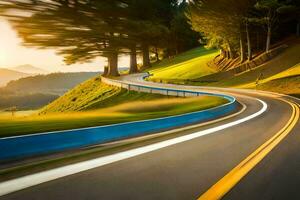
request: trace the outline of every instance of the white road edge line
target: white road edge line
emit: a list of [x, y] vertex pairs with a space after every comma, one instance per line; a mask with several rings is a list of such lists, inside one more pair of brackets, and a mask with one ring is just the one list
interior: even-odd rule
[[98, 158], [69, 165], [34, 174], [29, 175], [0, 183], [0, 196], [1, 196], [24, 189], [30, 187], [43, 183], [78, 173], [102, 166], [133, 157], [150, 152], [170, 146], [197, 138], [206, 135], [229, 128], [250, 120], [260, 115], [266, 111], [268, 107], [264, 101], [257, 99], [263, 106], [259, 111], [253, 114], [241, 119], [225, 124], [215, 127], [193, 133], [164, 141], [130, 150]]

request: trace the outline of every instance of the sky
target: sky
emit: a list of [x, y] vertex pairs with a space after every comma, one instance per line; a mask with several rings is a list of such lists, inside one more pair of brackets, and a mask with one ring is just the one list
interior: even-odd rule
[[[46, 70], [50, 72], [65, 72], [88, 71], [103, 71], [104, 67], [107, 63], [106, 59], [102, 57], [97, 58], [97, 59], [90, 63], [79, 64], [69, 65], [65, 65], [63, 61], [63, 57], [56, 55], [55, 50], [42, 50], [34, 48], [30, 48], [22, 46], [22, 39], [18, 37], [16, 32], [6, 20], [0, 18], [0, 68], [9, 68], [21, 65], [29, 64], [42, 69]], [[128, 67], [129, 62], [129, 58], [127, 56], [119, 57], [119, 67]]]

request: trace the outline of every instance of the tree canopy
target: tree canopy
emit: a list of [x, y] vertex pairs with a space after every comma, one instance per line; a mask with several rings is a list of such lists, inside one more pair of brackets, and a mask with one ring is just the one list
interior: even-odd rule
[[[286, 30], [282, 31], [281, 27], [287, 28], [287, 24], [296, 24], [294, 20], [297, 20], [298, 33], [299, 35], [299, 14], [299, 0], [226, 0], [191, 0], [189, 6], [190, 14], [188, 15], [194, 30], [204, 33], [208, 41], [208, 45], [222, 49], [224, 57], [231, 58], [240, 57], [241, 62], [244, 62], [247, 54], [248, 60], [252, 60], [252, 51], [254, 38], [258, 41], [262, 41], [265, 40], [264, 48], [267, 53], [270, 49], [272, 40], [273, 30], [277, 29], [277, 35], [283, 35], [287, 32]], [[263, 45], [262, 46], [257, 42], [256, 50], [261, 50]], [[287, 11], [292, 11], [289, 18], [286, 17]]]
[[[56, 49], [57, 53], [63, 56], [66, 63], [71, 64], [78, 62], [85, 62], [90, 61], [99, 56], [107, 57], [108, 63], [108, 68], [104, 74], [114, 76], [118, 75], [117, 64], [119, 54], [129, 54], [131, 59], [130, 72], [137, 72], [137, 54], [142, 53], [143, 61], [143, 67], [146, 68], [150, 66], [149, 51], [151, 47], [163, 49], [168, 49], [179, 48], [175, 51], [167, 51], [171, 53], [176, 53], [194, 47], [199, 36], [196, 32], [192, 31], [186, 20], [182, 20], [185, 10], [181, 6], [186, 5], [185, 1], [180, 3], [175, 0], [149, 0], [147, 1], [141, 0], [52, 0], [48, 1], [40, 0], [13, 0], [9, 2], [0, 1], [0, 14], [6, 17], [11, 21], [18, 33], [24, 41], [24, 45], [42, 48], [52, 48]], [[179, 34], [186, 34], [184, 33], [193, 34], [193, 38], [179, 39], [174, 43], [169, 36], [174, 35], [179, 38]], [[180, 20], [188, 29], [182, 31], [178, 24]], [[184, 46], [185, 40], [190, 45]], [[192, 43], [188, 40], [194, 40]]]

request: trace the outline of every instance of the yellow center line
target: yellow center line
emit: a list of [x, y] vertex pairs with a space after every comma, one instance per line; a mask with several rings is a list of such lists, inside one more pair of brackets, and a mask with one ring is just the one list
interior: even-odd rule
[[245, 159], [228, 173], [210, 188], [203, 194], [197, 200], [213, 200], [220, 199], [236, 185], [243, 177], [261, 161], [264, 157], [284, 139], [291, 131], [298, 121], [299, 117], [299, 107], [295, 104], [291, 102], [281, 99], [281, 100], [286, 102], [290, 104], [293, 110], [292, 115], [287, 124], [277, 133], [252, 153]]

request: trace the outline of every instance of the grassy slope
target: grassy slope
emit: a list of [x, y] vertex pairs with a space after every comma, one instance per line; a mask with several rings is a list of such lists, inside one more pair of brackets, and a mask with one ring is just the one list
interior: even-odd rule
[[38, 116], [38, 115], [22, 117], [0, 117], [0, 137], [16, 135], [20, 135], [40, 132], [60, 130], [101, 125], [118, 123], [138, 120], [169, 116], [195, 111], [206, 109], [226, 103], [227, 100], [217, 97], [212, 97], [204, 96], [199, 98], [179, 98], [161, 99], [149, 101], [136, 101], [123, 104], [108, 108], [84, 112], [63, 113], [44, 115]]
[[[149, 71], [155, 75], [150, 79], [157, 81], [156, 79], [162, 79], [162, 81], [195, 85], [225, 87], [248, 88], [255, 88], [255, 83], [258, 77], [262, 74], [263, 78], [260, 82], [258, 89], [267, 90], [283, 93], [296, 95], [300, 96], [300, 69], [299, 65], [300, 61], [300, 39], [295, 39], [284, 52], [270, 61], [253, 70], [234, 76], [228, 76], [224, 78], [222, 73], [212, 73], [206, 64], [208, 60], [213, 58], [216, 54], [203, 49], [202, 50], [202, 54], [193, 54], [199, 56], [183, 62], [179, 59], [186, 57], [194, 51], [201, 50], [201, 49], [196, 49], [185, 53], [180, 56], [173, 59], [174, 60], [163, 62]], [[205, 72], [210, 72], [210, 78], [206, 81]], [[209, 81], [210, 80], [220, 80], [215, 82]], [[183, 79], [180, 81], [177, 79]]]
[[207, 66], [207, 62], [209, 61], [217, 55], [217, 50], [208, 50], [202, 47], [203, 48], [197, 48], [184, 53], [179, 55], [174, 58], [170, 59], [166, 59], [159, 63], [153, 66], [149, 71], [153, 76], [149, 79], [156, 81], [162, 80], [187, 79], [191, 79], [210, 74], [216, 72]]
[[[213, 86], [228, 87], [249, 88], [253, 87], [256, 80], [260, 75], [261, 74], [263, 75], [263, 79], [268, 79], [274, 76], [291, 68], [299, 63], [300, 63], [300, 58], [299, 54], [300, 50], [300, 40], [297, 40], [292, 44], [282, 53], [278, 56], [268, 62], [253, 70], [236, 76], [232, 76], [221, 80], [221, 81], [214, 83], [210, 84]], [[216, 79], [218, 75], [219, 74], [216, 74]]]
[[66, 112], [81, 111], [101, 108], [127, 102], [130, 101], [148, 99], [146, 100], [161, 98], [165, 96], [154, 94], [146, 94], [135, 92], [127, 92], [126, 90], [116, 87], [107, 85], [102, 83], [100, 77], [96, 77], [89, 80], [79, 85], [64, 95], [48, 105], [41, 110], [40, 114], [46, 114], [58, 112]]
[[[290, 69], [266, 79], [261, 81], [261, 82], [257, 87], [257, 89], [271, 91], [281, 93], [292, 95], [299, 97], [300, 97], [300, 64], [298, 64]], [[251, 85], [251, 86], [252, 88], [255, 86]]]

